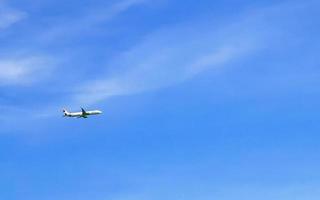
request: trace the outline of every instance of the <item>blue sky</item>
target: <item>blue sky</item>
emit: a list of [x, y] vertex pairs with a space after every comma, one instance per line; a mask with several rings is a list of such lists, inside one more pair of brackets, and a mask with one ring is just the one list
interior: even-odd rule
[[[0, 199], [17, 200], [106, 200], [156, 200], [160, 199], [179, 200], [231, 200], [236, 199], [259, 200], [313, 200], [319, 198], [320, 176], [319, 118], [320, 76], [319, 2], [315, 1], [212, 1], [146, 0], [98, 1], [20, 0], [0, 1], [0, 128]], [[80, 107], [104, 110], [104, 115], [83, 120], [62, 118], [62, 108], [78, 111]]]

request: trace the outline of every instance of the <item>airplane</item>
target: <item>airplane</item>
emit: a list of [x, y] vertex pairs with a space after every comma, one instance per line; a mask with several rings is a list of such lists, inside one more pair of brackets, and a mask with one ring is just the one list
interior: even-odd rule
[[81, 112], [69, 112], [65, 109], [63, 109], [64, 117], [69, 117], [84, 118], [88, 118], [89, 115], [95, 115], [102, 114], [102, 111], [98, 110], [86, 111], [82, 108], [81, 107]]

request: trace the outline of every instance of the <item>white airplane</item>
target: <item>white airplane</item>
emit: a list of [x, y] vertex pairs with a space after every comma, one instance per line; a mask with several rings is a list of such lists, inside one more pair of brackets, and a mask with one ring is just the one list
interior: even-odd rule
[[95, 115], [102, 114], [102, 111], [98, 110], [86, 111], [82, 108], [80, 109], [83, 111], [79, 112], [69, 112], [65, 109], [63, 109], [64, 117], [73, 117], [82, 118], [86, 118], [90, 115]]

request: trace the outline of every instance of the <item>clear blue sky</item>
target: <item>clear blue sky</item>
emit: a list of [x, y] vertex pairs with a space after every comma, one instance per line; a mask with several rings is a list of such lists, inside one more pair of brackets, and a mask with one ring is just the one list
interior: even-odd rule
[[[0, 200], [234, 200], [317, 200], [320, 195], [320, 102], [320, 38], [320, 3], [316, 1], [301, 1], [205, 0], [201, 1], [161, 0], [75, 1], [49, 0], [0, 1]], [[80, 107], [103, 110], [104, 114], [86, 119], [68, 119], [62, 117], [62, 107], [76, 112]]]

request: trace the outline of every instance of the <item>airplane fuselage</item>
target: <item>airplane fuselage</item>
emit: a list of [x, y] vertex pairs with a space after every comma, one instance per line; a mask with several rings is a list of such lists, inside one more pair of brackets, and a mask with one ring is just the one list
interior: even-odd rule
[[66, 117], [73, 117], [82, 118], [86, 118], [91, 115], [97, 115], [102, 114], [102, 111], [98, 110], [96, 110], [86, 111], [82, 109], [82, 112], [69, 112], [65, 110], [63, 110], [65, 118]]

